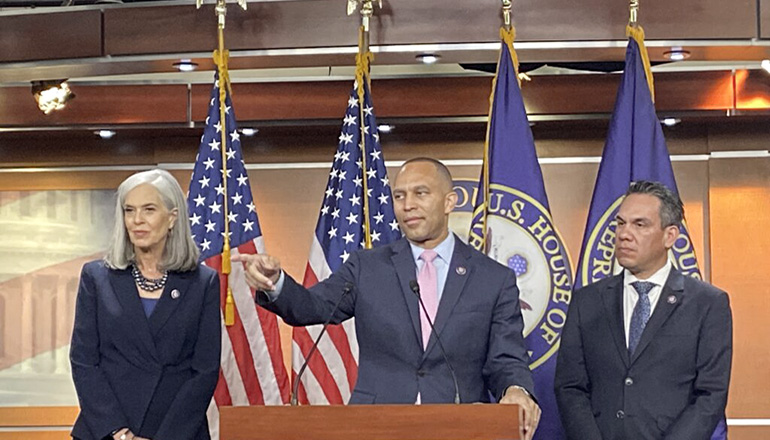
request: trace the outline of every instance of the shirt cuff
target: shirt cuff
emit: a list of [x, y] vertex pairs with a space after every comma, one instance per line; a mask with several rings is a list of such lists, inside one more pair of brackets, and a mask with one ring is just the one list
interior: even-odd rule
[[265, 295], [269, 298], [269, 302], [274, 302], [279, 296], [284, 284], [285, 278], [283, 270], [282, 270], [279, 276], [279, 278], [275, 284], [274, 289], [269, 291], [264, 291]]

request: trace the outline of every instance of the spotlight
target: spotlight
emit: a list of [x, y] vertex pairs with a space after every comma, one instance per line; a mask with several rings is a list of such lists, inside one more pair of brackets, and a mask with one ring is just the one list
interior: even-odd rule
[[259, 130], [255, 128], [243, 128], [240, 130], [243, 135], [249, 137], [254, 136]]
[[172, 65], [181, 72], [190, 72], [196, 70], [199, 64], [193, 62], [189, 59], [183, 59], [177, 62]]
[[116, 132], [112, 130], [98, 130], [93, 133], [104, 139], [109, 139], [115, 136]]
[[436, 54], [428, 53], [422, 53], [424, 54], [420, 54], [416, 55], [416, 59], [424, 64], [433, 64], [437, 62], [440, 58], [440, 55]]
[[392, 132], [395, 128], [395, 126], [387, 124], [381, 124], [377, 126], [378, 132], [383, 133], [388, 133]]
[[679, 48], [672, 48], [672, 50], [664, 52], [663, 55], [666, 59], [673, 61], [681, 61], [686, 59], [690, 57], [690, 52]]
[[33, 81], [31, 91], [40, 110], [49, 115], [53, 110], [60, 110], [64, 108], [68, 101], [75, 98], [75, 94], [71, 92], [66, 80], [51, 80], [47, 81]]
[[664, 118], [661, 122], [666, 126], [668, 127], [672, 127], [680, 123], [682, 119], [677, 118], [669, 117], [668, 118]]
[[765, 70], [766, 72], [770, 73], [770, 59], [766, 59], [761, 62], [761, 68]]

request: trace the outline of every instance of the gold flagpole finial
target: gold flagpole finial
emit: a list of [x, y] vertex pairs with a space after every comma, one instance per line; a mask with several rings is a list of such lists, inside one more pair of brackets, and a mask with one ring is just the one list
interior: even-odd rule
[[502, 0], [503, 9], [504, 27], [506, 30], [510, 30], [512, 25], [511, 16], [512, 0]]
[[633, 27], [637, 27], [638, 14], [639, 4], [639, 0], [630, 0], [629, 9], [630, 14], [629, 19], [629, 25]]
[[[347, 0], [347, 15], [352, 15], [358, 8], [358, 4], [361, 3], [361, 8], [360, 13], [362, 17], [362, 24], [365, 32], [369, 32], [369, 23], [370, 19], [373, 14], [374, 10], [374, 0]], [[380, 8], [382, 8], [382, 0], [377, 0], [377, 3]]]
[[[217, 0], [215, 8], [215, 13], [218, 19], [218, 25], [220, 29], [224, 29], [225, 25], [226, 9], [226, 0]], [[238, 5], [244, 10], [247, 10], [247, 0], [237, 0]], [[196, 8], [200, 9], [203, 4], [203, 0], [196, 0]]]

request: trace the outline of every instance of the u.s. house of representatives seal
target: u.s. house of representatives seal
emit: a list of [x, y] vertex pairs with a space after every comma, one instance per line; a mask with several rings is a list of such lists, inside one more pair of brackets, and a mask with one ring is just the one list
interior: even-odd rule
[[[557, 351], [571, 296], [572, 285], [571, 266], [567, 251], [545, 207], [528, 194], [505, 186], [492, 184], [489, 211], [487, 219], [487, 239], [485, 251], [489, 256], [515, 271], [520, 292], [520, 301], [525, 328], [524, 333], [530, 353], [532, 370], [544, 363]], [[482, 224], [475, 224], [469, 235], [478, 181], [467, 179], [456, 179], [453, 186], [458, 196], [458, 203], [450, 218], [450, 228], [461, 238], [478, 248], [482, 238]]]

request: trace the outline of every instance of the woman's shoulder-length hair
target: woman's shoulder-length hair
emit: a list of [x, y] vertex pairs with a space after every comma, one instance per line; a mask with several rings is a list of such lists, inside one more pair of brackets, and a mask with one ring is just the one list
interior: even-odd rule
[[186, 199], [180, 186], [176, 180], [169, 172], [158, 168], [133, 174], [120, 184], [117, 191], [115, 214], [115, 225], [107, 253], [104, 259], [108, 267], [115, 269], [126, 269], [135, 259], [135, 254], [126, 229], [123, 212], [127, 193], [142, 184], [149, 184], [157, 190], [166, 208], [170, 211], [175, 211], [177, 215], [176, 220], [168, 235], [161, 262], [161, 270], [176, 271], [193, 271], [198, 265], [200, 252], [192, 238], [188, 215]]

